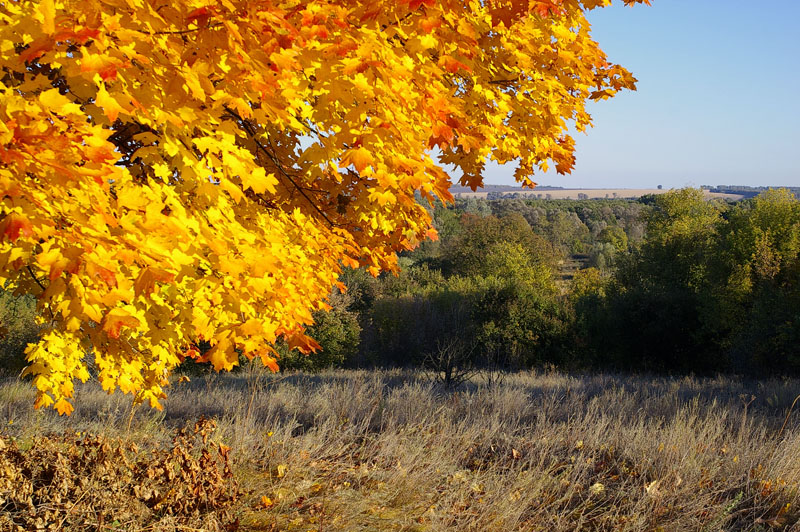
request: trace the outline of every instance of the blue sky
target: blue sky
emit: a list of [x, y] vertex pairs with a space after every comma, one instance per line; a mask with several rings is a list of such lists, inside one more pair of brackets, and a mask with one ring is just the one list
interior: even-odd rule
[[[560, 176], [553, 171], [535, 176], [538, 183], [572, 188], [653, 187], [660, 184], [666, 188], [723, 184], [800, 186], [800, 0], [653, 0], [653, 6], [626, 7], [618, 0], [612, 6], [589, 13], [593, 36], [612, 60], [630, 69], [639, 81], [636, 92], [619, 93], [614, 99], [590, 105], [595, 127], [585, 134], [576, 134], [577, 164], [571, 176]], [[493, 166], [486, 170], [486, 184], [513, 184], [513, 168]]]

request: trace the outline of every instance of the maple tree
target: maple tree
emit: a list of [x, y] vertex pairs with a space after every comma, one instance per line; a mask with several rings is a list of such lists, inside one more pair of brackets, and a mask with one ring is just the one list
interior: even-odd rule
[[[366, 266], [372, 274], [397, 268], [396, 253], [435, 235], [422, 201], [450, 200], [447, 164], [462, 170], [461, 183], [478, 186], [486, 160], [518, 163], [517, 179], [528, 186], [535, 169], [569, 172], [575, 161], [570, 126], [582, 132], [592, 123], [585, 104], [634, 87], [635, 79], [623, 67], [610, 63], [591, 35], [585, 12], [611, 0], [474, 1], [458, 0], [402, 0], [396, 3], [353, 0], [187, 0], [42, 0], [5, 2], [0, 7], [0, 92], [0, 286], [37, 295], [42, 323], [41, 340], [27, 349], [28, 369], [38, 393], [36, 404], [70, 413], [74, 380], [90, 378], [86, 360], [92, 360], [102, 386], [110, 392], [118, 388], [158, 408], [169, 372], [188, 356], [213, 363], [215, 369], [231, 369], [241, 353], [277, 369], [274, 342], [283, 337], [291, 347], [310, 352], [317, 344], [303, 333], [313, 311], [322, 309], [342, 266]], [[203, 354], [195, 347], [201, 339], [214, 346]]]

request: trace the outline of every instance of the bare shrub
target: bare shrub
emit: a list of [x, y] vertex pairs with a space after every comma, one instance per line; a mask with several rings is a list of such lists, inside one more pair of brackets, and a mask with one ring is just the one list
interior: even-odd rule
[[449, 389], [456, 388], [475, 373], [475, 366], [473, 357], [474, 345], [468, 346], [463, 339], [453, 336], [448, 338], [436, 340], [436, 349], [426, 354], [424, 361], [425, 367], [433, 371], [437, 379]]

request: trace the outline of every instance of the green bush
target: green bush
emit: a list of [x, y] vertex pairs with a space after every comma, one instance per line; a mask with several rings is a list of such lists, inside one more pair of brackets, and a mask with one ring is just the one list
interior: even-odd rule
[[0, 374], [18, 374], [26, 364], [24, 357], [24, 350], [27, 344], [38, 341], [39, 329], [35, 319], [36, 311], [35, 299], [30, 296], [16, 296], [6, 290], [0, 290]]
[[358, 315], [348, 307], [353, 303], [354, 298], [348, 294], [342, 294], [337, 290], [331, 295], [330, 302], [332, 308], [328, 311], [318, 311], [314, 313], [314, 325], [308, 328], [306, 333], [317, 341], [322, 348], [319, 352], [307, 355], [294, 351], [290, 351], [283, 346], [278, 348], [281, 355], [279, 362], [280, 367], [285, 370], [292, 369], [314, 372], [333, 367], [341, 367], [354, 358], [358, 351], [360, 340], [361, 328], [358, 321]]

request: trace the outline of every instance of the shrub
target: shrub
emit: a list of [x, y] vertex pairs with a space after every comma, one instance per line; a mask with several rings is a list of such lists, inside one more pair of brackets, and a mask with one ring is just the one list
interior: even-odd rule
[[39, 327], [35, 320], [35, 299], [31, 296], [16, 296], [9, 292], [0, 289], [0, 374], [18, 374], [25, 365], [24, 352], [26, 345], [37, 341], [39, 333]]
[[357, 353], [360, 341], [361, 328], [358, 321], [358, 314], [350, 309], [350, 305], [354, 302], [354, 297], [347, 293], [342, 293], [336, 290], [331, 294], [330, 303], [332, 307], [329, 311], [318, 311], [314, 313], [314, 325], [307, 329], [307, 334], [316, 340], [322, 348], [319, 352], [307, 355], [294, 351], [289, 351], [283, 346], [279, 349], [283, 352], [279, 362], [282, 369], [294, 369], [308, 371], [319, 371], [326, 368], [339, 367], [352, 360]]

